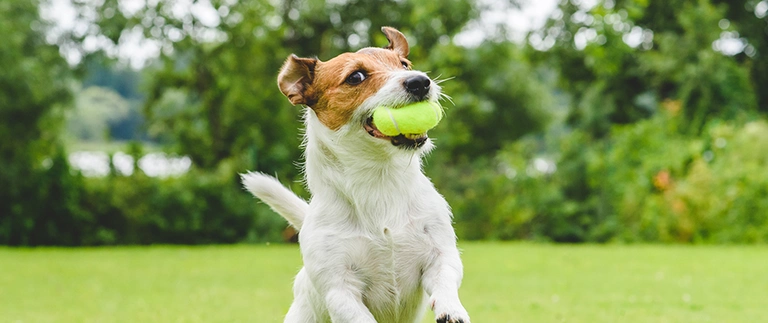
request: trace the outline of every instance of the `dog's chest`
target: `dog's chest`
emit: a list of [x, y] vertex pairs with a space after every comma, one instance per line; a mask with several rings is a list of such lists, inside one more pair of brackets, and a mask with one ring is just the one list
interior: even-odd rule
[[[419, 304], [423, 294], [421, 286], [421, 276], [427, 263], [432, 257], [433, 250], [428, 235], [424, 232], [422, 223], [409, 223], [398, 227], [384, 226], [380, 228], [380, 235], [369, 240], [370, 247], [368, 253], [361, 262], [364, 268], [360, 268], [359, 274], [365, 283], [364, 301], [374, 313], [379, 312], [407, 311], [409, 307]], [[397, 317], [405, 313], [388, 313]]]

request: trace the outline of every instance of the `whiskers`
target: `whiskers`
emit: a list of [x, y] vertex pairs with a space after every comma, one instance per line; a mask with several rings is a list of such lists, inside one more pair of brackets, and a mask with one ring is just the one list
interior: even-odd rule
[[456, 78], [454, 77], [448, 77], [443, 79], [439, 78], [443, 75], [441, 74], [439, 75], [432, 80], [438, 85], [446, 81], [448, 81]]
[[[433, 77], [433, 82], [438, 85], [439, 85], [444, 82], [455, 79], [455, 77], [453, 77], [441, 78], [442, 74], [437, 75], [434, 79]], [[439, 101], [445, 100], [451, 103], [451, 105], [455, 106], [455, 102], [453, 101], [452, 97], [448, 95], [445, 93], [441, 92], [440, 94]]]
[[441, 92], [440, 95], [439, 101], [444, 100], [445, 100], [451, 103], [451, 105], [455, 106], [455, 103], [450, 96], [446, 94]]

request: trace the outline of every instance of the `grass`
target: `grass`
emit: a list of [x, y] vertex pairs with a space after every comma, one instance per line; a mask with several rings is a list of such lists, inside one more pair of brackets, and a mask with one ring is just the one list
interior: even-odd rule
[[[761, 322], [768, 316], [768, 248], [747, 246], [643, 246], [547, 245], [510, 243], [462, 243], [465, 277], [461, 296], [475, 323], [496, 322]], [[300, 254], [296, 245], [240, 246], [181, 247], [172, 246], [64, 249], [55, 248], [21, 249], [0, 248], [0, 322], [280, 322], [290, 303], [292, 278], [301, 265]]]

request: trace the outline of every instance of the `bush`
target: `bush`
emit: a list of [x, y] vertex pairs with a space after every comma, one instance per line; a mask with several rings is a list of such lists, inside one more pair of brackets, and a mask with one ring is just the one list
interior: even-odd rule
[[768, 149], [768, 124], [764, 119], [740, 125], [731, 123], [715, 125], [708, 130], [709, 141], [704, 144], [704, 151], [692, 161], [688, 172], [677, 178], [671, 178], [669, 188], [657, 194], [657, 207], [646, 212], [656, 211], [674, 220], [669, 235], [680, 241], [718, 243], [758, 243], [768, 241], [768, 189], [768, 175], [765, 171], [768, 167], [768, 157], [765, 153]]
[[162, 179], [149, 177], [139, 171], [130, 176], [111, 175], [98, 178], [86, 178], [70, 169], [62, 153], [47, 171], [39, 174], [29, 184], [37, 187], [38, 196], [26, 197], [26, 201], [45, 201], [18, 210], [18, 216], [4, 217], [0, 223], [0, 243], [14, 245], [103, 245], [126, 244], [190, 244], [283, 241], [282, 233], [287, 227], [287, 223], [241, 188], [238, 175], [223, 166], [216, 172], [202, 172], [194, 169], [183, 176]]
[[[768, 241], [768, 178], [764, 171], [768, 165], [768, 141], [768, 123], [764, 120], [748, 122], [735, 121], [711, 123], [700, 136], [686, 134], [678, 128], [682, 122], [674, 109], [667, 109], [653, 117], [633, 124], [613, 127], [605, 138], [597, 140], [584, 133], [573, 131], [547, 144], [540, 138], [528, 137], [507, 146], [493, 158], [479, 158], [471, 163], [461, 163], [430, 172], [431, 177], [453, 207], [458, 234], [465, 239], [519, 239], [564, 242], [663, 242], [686, 243], [759, 243]], [[666, 102], [673, 107], [677, 102]]]
[[763, 242], [768, 239], [768, 203], [764, 198], [768, 188], [768, 178], [763, 171], [768, 164], [765, 154], [768, 145], [763, 139], [768, 137], [768, 127], [765, 121], [713, 123], [701, 137], [682, 135], [676, 130], [677, 117], [662, 114], [651, 119], [636, 124], [615, 129], [602, 158], [595, 158], [590, 164], [590, 176], [595, 182], [592, 186], [604, 207], [596, 211], [616, 223], [612, 240], [627, 241], [728, 243], [748, 243]]
[[286, 222], [242, 189], [237, 173], [224, 171], [209, 173], [193, 170], [183, 176], [163, 179], [151, 178], [138, 172], [128, 177], [112, 176], [104, 178], [91, 178], [86, 180], [82, 208], [91, 215], [91, 230], [83, 244], [131, 244], [174, 243], [189, 244], [282, 241], [281, 233], [287, 226]]

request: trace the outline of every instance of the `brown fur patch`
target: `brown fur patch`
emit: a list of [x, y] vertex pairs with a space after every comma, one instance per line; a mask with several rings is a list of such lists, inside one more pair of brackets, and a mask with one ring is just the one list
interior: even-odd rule
[[409, 46], [406, 37], [399, 31], [393, 28], [389, 27], [382, 27], [381, 30], [386, 36], [390, 43], [385, 48], [389, 49], [394, 51], [403, 57], [407, 57], [409, 54]]
[[[377, 48], [364, 48], [355, 53], [344, 53], [326, 62], [318, 62], [315, 68], [313, 82], [306, 91], [305, 97], [310, 99], [307, 105], [314, 110], [321, 122], [332, 130], [337, 130], [349, 121], [355, 109], [359, 107], [364, 101], [375, 94], [388, 80], [390, 72], [404, 69], [403, 62], [410, 66], [410, 62], [392, 50]], [[345, 83], [347, 77], [357, 71], [361, 71], [366, 75], [366, 79], [358, 85], [352, 85]]]
[[318, 60], [313, 58], [300, 58], [295, 55], [290, 55], [284, 64], [278, 76], [278, 86], [281, 91], [289, 100], [293, 104], [310, 104], [309, 100], [305, 96], [306, 89], [307, 85], [312, 83], [315, 66]]

